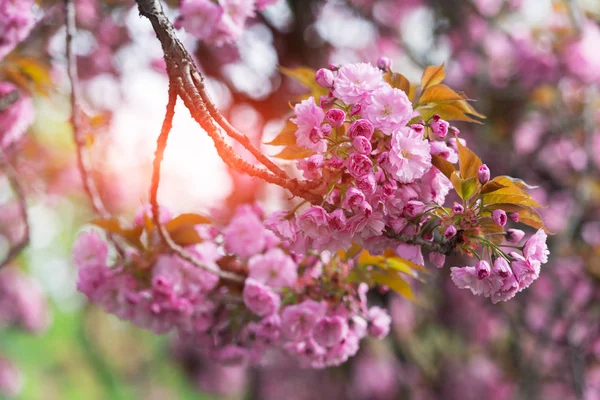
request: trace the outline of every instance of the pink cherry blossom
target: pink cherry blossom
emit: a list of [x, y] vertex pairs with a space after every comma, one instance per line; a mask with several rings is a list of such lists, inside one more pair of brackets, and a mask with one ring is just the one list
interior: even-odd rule
[[297, 267], [293, 260], [279, 248], [272, 248], [264, 254], [257, 254], [251, 257], [248, 262], [249, 276], [258, 281], [274, 288], [280, 288], [294, 285], [297, 279]]
[[273, 314], [279, 309], [280, 303], [280, 297], [267, 286], [254, 279], [250, 278], [245, 282], [242, 295], [243, 295], [244, 302], [249, 309], [258, 316], [265, 316]]
[[382, 72], [378, 69], [367, 63], [358, 63], [354, 64], [348, 64], [341, 67], [338, 72], [334, 82], [334, 95], [346, 103], [351, 104], [365, 102], [373, 92], [383, 85]]
[[363, 114], [371, 121], [376, 129], [380, 129], [384, 133], [388, 135], [406, 126], [407, 122], [412, 118], [413, 114], [412, 104], [404, 92], [399, 89], [391, 88], [388, 84], [374, 92], [369, 99], [369, 103], [364, 110]]
[[523, 250], [523, 254], [525, 258], [544, 264], [548, 262], [548, 256], [550, 253], [546, 244], [547, 236], [543, 229], [540, 229], [527, 241]]
[[298, 126], [298, 128], [295, 134], [298, 146], [299, 145], [315, 151], [322, 152], [326, 150], [327, 145], [323, 138], [321, 131], [321, 124], [325, 116], [325, 113], [322, 108], [318, 107], [313, 97], [298, 103], [294, 108], [295, 117], [290, 120]]
[[394, 173], [394, 177], [401, 183], [410, 183], [420, 178], [431, 169], [431, 156], [429, 143], [412, 130], [402, 132], [395, 132], [392, 134], [391, 147], [389, 154], [390, 169]]

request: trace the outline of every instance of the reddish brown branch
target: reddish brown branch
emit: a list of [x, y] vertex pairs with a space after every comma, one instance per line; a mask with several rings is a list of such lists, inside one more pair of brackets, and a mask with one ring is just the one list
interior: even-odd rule
[[73, 49], [73, 38], [76, 31], [75, 8], [72, 0], [65, 0], [66, 34], [66, 43], [67, 71], [71, 87], [70, 99], [72, 111], [71, 121], [73, 132], [73, 137], [76, 147], [78, 169], [82, 180], [83, 187], [92, 204], [95, 211], [104, 218], [109, 218], [110, 215], [106, 208], [98, 190], [96, 183], [91, 172], [92, 170], [89, 152], [87, 152], [85, 139], [82, 134], [82, 113], [78, 105], [80, 104], [78, 78], [76, 59]]
[[[273, 184], [287, 189], [294, 195], [316, 203], [321, 202], [321, 196], [310, 192], [311, 184], [300, 184], [297, 180], [282, 176], [249, 163], [237, 154], [232, 147], [227, 144], [220, 131], [219, 126], [213, 118], [217, 118], [225, 125], [227, 133], [244, 145], [245, 136], [234, 130], [215, 108], [212, 116], [202, 95], [205, 86], [197, 86], [201, 81], [201, 75], [197, 69], [190, 55], [176, 36], [173, 26], [164, 13], [159, 0], [137, 0], [138, 8], [141, 15], [149, 19], [162, 46], [170, 82], [178, 82], [178, 93], [193, 117], [212, 139], [219, 155], [230, 167]], [[262, 154], [259, 161], [263, 162], [267, 158]], [[209, 100], [208, 95], [204, 94], [205, 99]]]

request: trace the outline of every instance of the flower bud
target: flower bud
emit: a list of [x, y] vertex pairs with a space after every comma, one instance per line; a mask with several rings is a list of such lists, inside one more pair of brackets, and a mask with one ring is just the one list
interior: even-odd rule
[[478, 279], [481, 280], [487, 278], [490, 274], [491, 270], [490, 266], [488, 262], [484, 260], [480, 260], [476, 265], [476, 270]]
[[368, 331], [369, 335], [377, 339], [381, 339], [385, 337], [389, 333], [390, 327], [391, 319], [387, 311], [377, 306], [374, 306], [369, 309], [367, 314], [368, 320]]
[[354, 148], [358, 153], [367, 155], [371, 153], [372, 149], [372, 146], [369, 140], [363, 136], [356, 136], [353, 140], [352, 144]]
[[464, 211], [464, 207], [460, 204], [455, 202], [452, 208], [454, 214], [462, 214]]
[[443, 254], [436, 252], [431, 252], [429, 255], [429, 259], [432, 264], [438, 268], [442, 268], [444, 265], [446, 256]]
[[315, 79], [317, 84], [325, 88], [333, 88], [334, 78], [333, 72], [329, 69], [321, 68], [316, 72]]
[[325, 137], [329, 137], [331, 133], [332, 129], [332, 128], [329, 124], [325, 124], [321, 126], [321, 131]]
[[524, 237], [525, 233], [524, 231], [517, 229], [508, 229], [506, 233], [506, 240], [511, 243], [517, 243]]
[[451, 225], [447, 227], [444, 233], [445, 238], [448, 240], [455, 236], [457, 232], [456, 228], [452, 225]]
[[478, 174], [478, 178], [480, 183], [483, 184], [487, 183], [490, 179], [490, 171], [486, 164], [484, 164], [479, 167]]
[[513, 212], [508, 214], [509, 218], [516, 223], [520, 222], [519, 221], [519, 213], [517, 212]]
[[437, 118], [439, 119], [435, 120], [430, 123], [430, 127], [435, 135], [439, 138], [443, 139], [446, 138], [448, 131], [449, 127], [449, 123], [447, 121]]
[[495, 223], [499, 226], [502, 227], [506, 225], [507, 221], [507, 216], [505, 211], [503, 210], [497, 209], [492, 212], [492, 218]]
[[326, 119], [329, 124], [333, 127], [338, 127], [340, 126], [344, 123], [346, 115], [344, 111], [336, 108], [335, 108], [328, 110], [325, 116]]
[[369, 121], [365, 119], [361, 119], [356, 121], [351, 124], [348, 130], [348, 136], [351, 140], [358, 136], [362, 136], [371, 141], [371, 139], [375, 130], [373, 124]]
[[355, 104], [351, 107], [350, 114], [352, 116], [354, 116], [358, 114], [362, 111], [362, 106], [359, 104]]
[[391, 66], [391, 60], [387, 57], [381, 56], [377, 61], [377, 67], [382, 70], [386, 72], [390, 70]]
[[508, 263], [507, 260], [502, 257], [499, 257], [494, 261], [493, 266], [493, 271], [498, 275], [504, 278], [510, 276], [512, 272]]

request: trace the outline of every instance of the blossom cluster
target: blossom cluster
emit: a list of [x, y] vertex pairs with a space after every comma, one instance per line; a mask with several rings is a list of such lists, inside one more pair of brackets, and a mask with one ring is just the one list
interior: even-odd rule
[[255, 16], [256, 10], [261, 11], [280, 0], [220, 0], [216, 1], [206, 0], [182, 0], [180, 6], [180, 15], [175, 22], [175, 27], [184, 29], [196, 38], [205, 42], [219, 46], [238, 40], [240, 38], [249, 19]]
[[0, 39], [0, 60], [2, 59], [15, 48], [17, 44], [26, 38], [29, 34], [35, 22], [33, 11], [35, 0], [0, 0]]
[[331, 91], [316, 101], [312, 96], [295, 106], [292, 121], [298, 126], [295, 135], [297, 144], [311, 150], [314, 154], [298, 161], [297, 165], [306, 179], [323, 181], [327, 187], [323, 206], [313, 206], [298, 216], [298, 223], [307, 247], [334, 250], [348, 248], [352, 242], [360, 243], [373, 253], [381, 253], [385, 248], [394, 247], [386, 233], [415, 235], [428, 219], [427, 210], [442, 205], [452, 186], [449, 179], [432, 166], [432, 153], [453, 162], [458, 160], [456, 150], [449, 143], [456, 143], [456, 139], [449, 136], [449, 123], [436, 116], [426, 123], [419, 118], [405, 92], [392, 86], [384, 80], [383, 71], [367, 63], [356, 63], [317, 71], [316, 82]]
[[[360, 339], [367, 335], [382, 339], [389, 330], [390, 318], [385, 310], [375, 306], [368, 309], [366, 301], [367, 284], [355, 285], [344, 283], [353, 263], [342, 260], [336, 254], [325, 252], [318, 255], [296, 253], [290, 249], [286, 240], [284, 223], [276, 222], [276, 230], [270, 229], [271, 223], [263, 221], [263, 213], [258, 207], [241, 206], [228, 223], [220, 228], [214, 225], [197, 227], [203, 241], [186, 248], [202, 264], [214, 269], [233, 271], [246, 278], [242, 284], [228, 284], [216, 275], [175, 255], [149, 250], [156, 245], [156, 232], [147, 232], [148, 247], [144, 253], [133, 253], [112, 268], [107, 263], [108, 246], [96, 232], [83, 233], [74, 245], [73, 258], [79, 270], [78, 289], [92, 301], [101, 305], [106, 311], [156, 333], [177, 332], [183, 340], [199, 344], [210, 355], [223, 362], [247, 360], [259, 361], [270, 347], [278, 347], [295, 357], [301, 364], [318, 368], [342, 363], [358, 351]], [[165, 213], [163, 223], [170, 221]]]

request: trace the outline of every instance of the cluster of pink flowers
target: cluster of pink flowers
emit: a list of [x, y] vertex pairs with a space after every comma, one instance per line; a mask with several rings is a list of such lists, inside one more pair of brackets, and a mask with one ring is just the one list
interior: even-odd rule
[[[509, 300], [517, 293], [530, 286], [532, 282], [539, 277], [541, 265], [547, 263], [549, 252], [546, 243], [547, 235], [541, 228], [535, 235], [531, 236], [522, 249], [522, 255], [513, 251], [509, 255], [501, 254], [496, 257], [492, 264], [485, 260], [480, 260], [475, 266], [455, 267], [451, 268], [451, 278], [459, 288], [471, 290], [473, 294], [491, 298], [493, 303]], [[518, 231], [517, 236], [513, 236], [513, 242], [519, 242], [523, 236], [522, 231]]]
[[[95, 232], [85, 233], [78, 238], [73, 251], [74, 261], [79, 270], [78, 289], [92, 301], [101, 305], [107, 311], [156, 333], [165, 333], [175, 329], [183, 340], [201, 344], [208, 354], [225, 363], [247, 359], [258, 361], [271, 346], [279, 347], [295, 357], [303, 364], [318, 368], [342, 363], [358, 351], [360, 339], [368, 334], [377, 338], [383, 338], [389, 330], [390, 319], [386, 311], [378, 307], [367, 308], [366, 297], [367, 285], [339, 284], [350, 270], [351, 262], [344, 264], [337, 256], [325, 252], [317, 256], [296, 253], [289, 248], [284, 224], [278, 222], [276, 231], [267, 228], [271, 225], [263, 221], [262, 211], [256, 207], [242, 206], [221, 230], [215, 226], [197, 228], [204, 241], [187, 248], [200, 262], [213, 268], [234, 271], [246, 277], [244, 284], [227, 285], [216, 275], [173, 255], [148, 251], [144, 254], [133, 253], [112, 268], [107, 262], [108, 246]], [[324, 277], [329, 281], [335, 279], [339, 283], [323, 284]], [[147, 240], [156, 240], [156, 236], [148, 232]]]
[[29, 34], [35, 22], [33, 11], [35, 0], [0, 0], [0, 60], [13, 50], [19, 42], [23, 41]]
[[[454, 162], [458, 161], [456, 150], [446, 142], [450, 124], [436, 116], [427, 122], [420, 121], [407, 96], [402, 90], [392, 87], [384, 80], [383, 71], [367, 63], [358, 63], [318, 70], [315, 82], [331, 91], [316, 101], [312, 96], [295, 106], [292, 120], [298, 127], [295, 135], [297, 144], [315, 152], [309, 157], [298, 160], [297, 165], [305, 178], [324, 181], [328, 187], [323, 206], [313, 206], [298, 216], [297, 222], [305, 248], [338, 250], [348, 248], [353, 241], [367, 247], [371, 252], [378, 253], [387, 247], [394, 247], [383, 233], [388, 227], [396, 234], [414, 235], [427, 219], [424, 215], [428, 205], [441, 205], [452, 187], [450, 181], [431, 164], [431, 155], [435, 154]], [[381, 62], [385, 69], [390, 63]], [[413, 118], [418, 122], [408, 124]]]
[[183, 28], [189, 33], [198, 39], [214, 45], [220, 46], [226, 43], [233, 42], [240, 38], [249, 19], [255, 16], [256, 10], [263, 10], [279, 0], [220, 0], [216, 1], [206, 0], [182, 0], [180, 6], [180, 15], [175, 23], [176, 28]]

